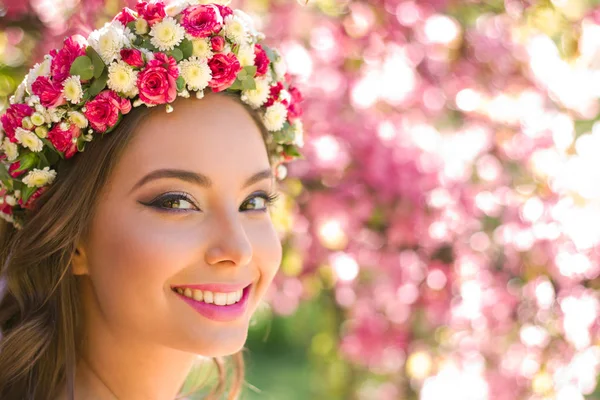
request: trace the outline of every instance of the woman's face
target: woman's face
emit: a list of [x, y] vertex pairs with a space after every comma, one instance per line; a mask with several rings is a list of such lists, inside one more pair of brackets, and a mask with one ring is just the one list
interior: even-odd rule
[[[250, 318], [269, 286], [281, 262], [281, 245], [269, 215], [265, 198], [275, 190], [267, 153], [259, 128], [245, 109], [232, 98], [210, 93], [203, 99], [178, 99], [171, 114], [159, 107], [140, 124], [100, 196], [89, 234], [80, 244], [73, 265], [73, 273], [82, 276], [84, 312], [101, 317], [94, 320], [116, 335], [123, 335], [206, 356], [220, 356], [234, 353], [242, 348], [246, 339]], [[237, 316], [234, 306], [202, 305], [198, 312], [192, 301], [177, 293], [173, 288], [204, 284], [250, 284], [245, 308]]]

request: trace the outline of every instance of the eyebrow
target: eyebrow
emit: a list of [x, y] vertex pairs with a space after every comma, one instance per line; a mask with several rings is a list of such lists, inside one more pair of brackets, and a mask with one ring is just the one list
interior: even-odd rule
[[[175, 169], [159, 169], [148, 174], [141, 179], [133, 186], [132, 191], [151, 181], [166, 178], [177, 179], [195, 184], [204, 188], [210, 188], [213, 184], [211, 179], [207, 176], [200, 173], [185, 170]], [[271, 169], [267, 169], [258, 172], [249, 177], [245, 182], [241, 188], [245, 188], [265, 179], [272, 179], [273, 175]]]

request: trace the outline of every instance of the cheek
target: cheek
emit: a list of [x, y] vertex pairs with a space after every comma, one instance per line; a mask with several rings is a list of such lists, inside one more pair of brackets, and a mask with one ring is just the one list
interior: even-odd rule
[[197, 233], [193, 235], [181, 229], [169, 228], [163, 224], [162, 229], [149, 225], [150, 218], [140, 218], [140, 213], [129, 210], [125, 212], [113, 211], [109, 213], [99, 210], [93, 225], [88, 250], [90, 278], [103, 313], [110, 317], [111, 322], [145, 330], [159, 323], [165, 323], [172, 317], [168, 310], [169, 280], [181, 270], [197, 262], [197, 249], [202, 240]]
[[256, 231], [248, 234], [253, 242], [253, 254], [254, 262], [259, 270], [260, 278], [256, 287], [256, 296], [255, 301], [252, 306], [254, 309], [258, 306], [258, 302], [264, 297], [280, 266], [282, 259], [282, 246], [279, 238], [271, 222], [268, 221]]

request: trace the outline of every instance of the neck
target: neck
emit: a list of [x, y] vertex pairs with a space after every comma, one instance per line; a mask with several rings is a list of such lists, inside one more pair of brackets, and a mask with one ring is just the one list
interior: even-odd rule
[[[121, 331], [106, 324], [101, 314], [85, 306], [88, 302], [84, 300], [83, 304], [85, 308], [84, 335], [81, 345], [75, 381], [76, 398], [93, 398], [105, 400], [163, 400], [176, 398], [197, 358], [195, 354], [178, 350], [155, 343], [146, 341], [134, 335]], [[87, 297], [90, 292], [82, 296]], [[78, 394], [85, 393], [84, 397]]]

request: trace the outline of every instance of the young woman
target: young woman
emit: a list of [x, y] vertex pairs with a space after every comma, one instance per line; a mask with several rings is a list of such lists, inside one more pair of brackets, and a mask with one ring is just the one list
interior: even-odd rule
[[86, 38], [72, 37], [33, 68], [17, 90], [1, 120], [3, 128], [0, 215], [6, 222], [2, 236], [0, 314], [0, 399], [180, 399], [183, 385], [199, 355], [217, 360], [220, 382], [212, 396], [220, 399], [225, 387], [222, 357], [232, 355], [236, 369], [226, 398], [238, 398], [243, 383], [243, 349], [250, 318], [270, 285], [281, 261], [281, 246], [268, 212], [277, 195], [276, 180], [283, 178], [283, 163], [299, 156], [298, 147], [302, 147], [301, 94], [292, 86], [279, 52], [257, 43], [264, 38], [244, 13], [216, 3], [204, 4], [189, 0], [167, 7], [161, 2], [139, 2], [135, 11], [125, 8], [109, 23]]

